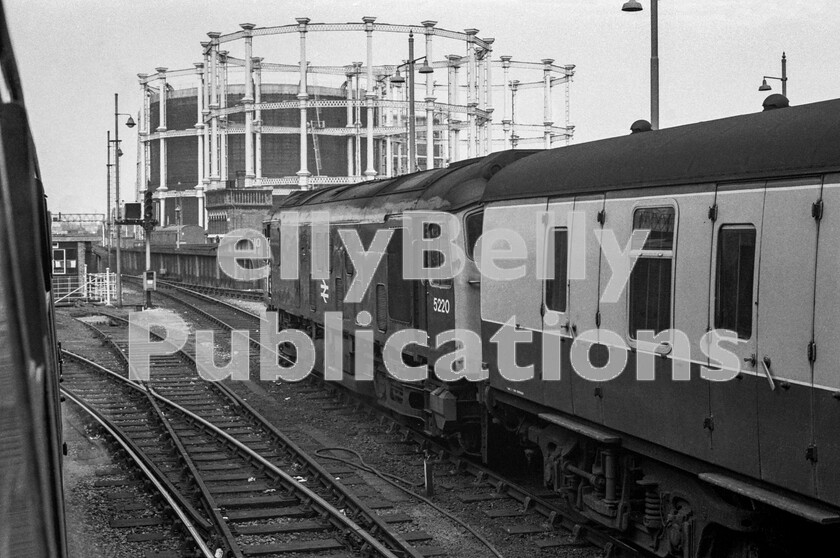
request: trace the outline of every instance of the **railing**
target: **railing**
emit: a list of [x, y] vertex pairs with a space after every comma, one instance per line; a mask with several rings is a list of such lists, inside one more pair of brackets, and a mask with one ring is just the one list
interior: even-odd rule
[[116, 274], [107, 270], [105, 273], [93, 273], [85, 275], [85, 281], [81, 282], [77, 276], [54, 276], [53, 281], [54, 304], [67, 303], [71, 301], [77, 301], [100, 302], [109, 305], [116, 297]]

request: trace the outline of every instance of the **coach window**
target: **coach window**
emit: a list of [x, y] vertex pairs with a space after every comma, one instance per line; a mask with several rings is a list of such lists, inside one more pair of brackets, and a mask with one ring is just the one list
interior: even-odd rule
[[474, 260], [474, 252], [475, 246], [482, 233], [483, 225], [483, 210], [466, 216], [465, 221], [465, 237], [467, 257]]
[[752, 325], [756, 229], [751, 226], [725, 226], [720, 229], [718, 239], [715, 308], [715, 328], [735, 331], [740, 339], [750, 339], [752, 335]]
[[394, 232], [388, 245], [387, 255], [388, 313], [393, 320], [410, 324], [413, 313], [413, 282], [404, 279], [402, 254], [403, 230], [398, 228]]
[[567, 228], [554, 228], [550, 234], [548, 250], [553, 250], [554, 256], [554, 262], [552, 278], [544, 281], [546, 309], [565, 314], [567, 306], [567, 288], [568, 282], [567, 278], [568, 232]]
[[649, 234], [632, 271], [629, 284], [629, 328], [630, 336], [635, 339], [639, 330], [651, 330], [656, 333], [671, 328], [672, 281], [675, 211], [673, 207], [636, 208], [633, 219], [633, 230], [650, 230]]

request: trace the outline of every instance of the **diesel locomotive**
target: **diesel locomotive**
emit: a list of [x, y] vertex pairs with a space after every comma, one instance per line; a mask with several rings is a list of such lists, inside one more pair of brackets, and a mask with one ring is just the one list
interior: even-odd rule
[[[830, 539], [840, 533], [840, 345], [836, 341], [840, 321], [840, 99], [794, 107], [775, 96], [763, 112], [627, 136], [539, 152], [509, 151], [397, 178], [294, 194], [287, 198], [266, 223], [273, 256], [270, 299], [282, 327], [306, 330], [317, 343], [323, 343], [325, 311], [343, 311], [343, 384], [468, 453], [488, 461], [519, 447], [524, 462], [541, 470], [545, 484], [583, 521], [606, 526], [644, 550], [663, 557], [802, 555], [783, 534], [795, 533], [799, 542]], [[413, 210], [433, 210], [455, 214], [463, 232], [458, 239], [466, 260], [460, 273], [448, 279], [406, 279], [403, 267], [403, 222]], [[425, 331], [430, 339], [447, 330], [464, 329], [480, 334], [483, 380], [441, 379], [434, 374], [435, 362], [463, 346], [457, 339], [441, 345], [414, 343], [402, 347], [403, 364], [429, 367], [427, 380], [407, 383], [390, 375], [383, 355], [390, 335], [410, 327]], [[338, 230], [356, 229], [366, 247], [381, 228], [394, 231], [362, 301], [346, 304], [343, 298], [355, 272]], [[280, 278], [281, 224], [293, 215], [300, 227], [299, 279]], [[357, 330], [373, 330], [373, 381], [355, 379]], [[483, 273], [487, 254], [502, 247], [511, 251], [506, 268], [526, 271], [505, 278]], [[313, 242], [329, 243], [329, 279], [311, 279]], [[316, 239], [315, 215], [329, 214], [329, 239]], [[441, 263], [433, 250], [423, 255], [430, 268]], [[422, 232], [430, 240], [441, 235], [433, 223]], [[603, 374], [595, 378], [580, 372], [581, 354], [591, 372]], [[457, 374], [464, 362], [448, 357], [447, 364]], [[630, 264], [622, 277], [618, 261]]]

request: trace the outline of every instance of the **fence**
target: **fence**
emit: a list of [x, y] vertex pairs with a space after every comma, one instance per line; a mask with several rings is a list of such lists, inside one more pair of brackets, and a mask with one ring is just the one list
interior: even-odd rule
[[100, 302], [109, 305], [116, 297], [116, 274], [106, 269], [106, 273], [90, 273], [84, 275], [86, 281], [82, 282], [76, 276], [62, 277], [53, 277], [53, 291], [55, 304], [67, 304], [74, 301]]

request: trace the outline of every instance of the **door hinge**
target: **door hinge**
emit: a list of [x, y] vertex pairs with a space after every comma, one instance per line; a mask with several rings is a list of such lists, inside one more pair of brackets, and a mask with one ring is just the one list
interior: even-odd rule
[[817, 350], [815, 341], [810, 341], [808, 344], [807, 353], [808, 361], [812, 363], [815, 362], [817, 355]]
[[602, 226], [605, 224], [606, 218], [606, 211], [604, 210], [600, 210], [597, 215], [597, 220]]
[[805, 456], [807, 460], [813, 462], [811, 463], [815, 463], [818, 461], [818, 457], [817, 446], [814, 444], [810, 444], [806, 449]]
[[812, 208], [811, 212], [812, 216], [815, 220], [820, 221], [823, 215], [824, 203], [822, 199], [820, 199], [812, 204]]
[[540, 306], [540, 316], [543, 317], [546, 315], [546, 305], [543, 301]]
[[595, 315], [595, 321], [596, 327], [600, 327], [601, 321], [601, 315], [600, 311], [597, 311]]
[[715, 204], [708, 208], [708, 218], [713, 222], [717, 221], [718, 210], [718, 206], [719, 205]]

